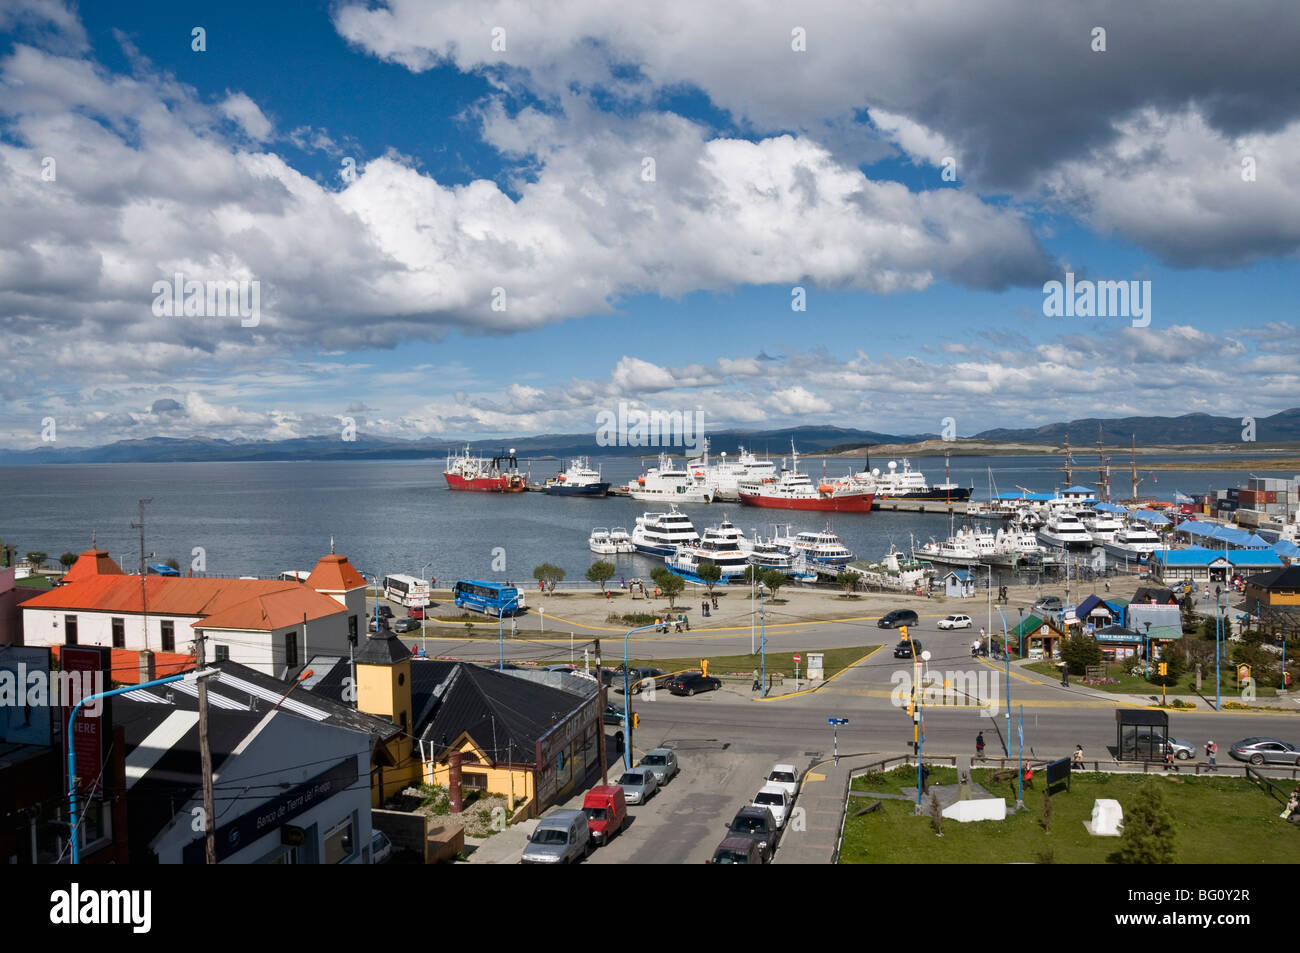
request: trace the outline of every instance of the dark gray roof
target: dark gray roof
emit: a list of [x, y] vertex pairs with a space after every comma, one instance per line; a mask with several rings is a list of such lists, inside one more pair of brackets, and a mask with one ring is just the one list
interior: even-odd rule
[[466, 731], [488, 755], [498, 761], [532, 765], [536, 759], [535, 746], [539, 738], [584, 703], [584, 699], [571, 693], [515, 677], [508, 673], [466, 663], [455, 663], [454, 669], [443, 683], [430, 719], [419, 732], [421, 741], [434, 747], [433, 757], [439, 758], [444, 750]]
[[1250, 584], [1267, 590], [1280, 589], [1300, 589], [1300, 566], [1294, 565], [1253, 575], [1246, 580]]
[[362, 644], [358, 646], [353, 657], [357, 663], [384, 665], [390, 665], [411, 657], [411, 651], [392, 630], [385, 629], [374, 635], [368, 635]]
[[1158, 604], [1164, 605], [1171, 604], [1177, 604], [1177, 600], [1172, 591], [1167, 588], [1142, 586], [1137, 589], [1130, 603], [1149, 603], [1152, 598]]

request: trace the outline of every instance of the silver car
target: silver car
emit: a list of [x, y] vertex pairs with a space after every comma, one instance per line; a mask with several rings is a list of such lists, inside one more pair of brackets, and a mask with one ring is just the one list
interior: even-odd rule
[[1300, 766], [1300, 747], [1269, 737], [1252, 737], [1237, 742], [1231, 745], [1229, 752], [1232, 758], [1255, 765], [1266, 764], [1280, 764]]
[[664, 786], [678, 774], [680, 769], [679, 764], [674, 752], [667, 748], [656, 748], [648, 752], [638, 763], [638, 767], [644, 767], [649, 769], [654, 773], [656, 781], [659, 786]]
[[659, 789], [655, 773], [650, 767], [642, 767], [638, 766], [625, 771], [617, 783], [623, 788], [627, 804], [643, 804]]
[[591, 853], [594, 845], [591, 839], [587, 816], [582, 810], [560, 809], [552, 812], [540, 820], [523, 852], [520, 863], [525, 864], [541, 864], [574, 863]]

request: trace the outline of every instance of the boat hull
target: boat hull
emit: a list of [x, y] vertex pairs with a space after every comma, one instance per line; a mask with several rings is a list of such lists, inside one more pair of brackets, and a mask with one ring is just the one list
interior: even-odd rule
[[741, 492], [739, 496], [742, 504], [755, 507], [830, 512], [870, 512], [875, 494], [870, 493], [840, 496], [825, 496], [814, 498], [782, 498]]
[[969, 501], [972, 491], [970, 487], [963, 488], [959, 487], [951, 490], [934, 489], [924, 492], [906, 492], [896, 493], [881, 492], [877, 493], [875, 498], [877, 503], [894, 502], [951, 502], [956, 503]]
[[606, 497], [611, 484], [607, 482], [574, 486], [570, 484], [547, 484], [544, 492], [549, 495], [564, 496]]
[[501, 493], [510, 493], [523, 492], [527, 486], [522, 476], [503, 475], [495, 477], [483, 477], [468, 479], [457, 474], [449, 473], [444, 474], [449, 490], [478, 492]]

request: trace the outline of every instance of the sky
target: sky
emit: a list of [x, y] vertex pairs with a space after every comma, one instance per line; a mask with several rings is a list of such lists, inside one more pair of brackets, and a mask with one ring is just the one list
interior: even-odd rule
[[[154, 436], [265, 440], [356, 431], [378, 437], [455, 439], [595, 430], [600, 413], [627, 408], [703, 413], [707, 429], [827, 424], [891, 433], [939, 433], [951, 417], [959, 436], [1083, 417], [1201, 413], [1261, 417], [1299, 404], [1300, 87], [1293, 80], [1300, 25], [1289, 0], [1261, 0], [1242, 10], [1199, 0], [1044, 5], [1028, 0], [770, 4], [364, 0], [145, 4], [6, 0], [0, 21], [0, 447], [89, 446]], [[1051, 313], [1048, 286], [1121, 281], [1135, 296], [1115, 314]]]

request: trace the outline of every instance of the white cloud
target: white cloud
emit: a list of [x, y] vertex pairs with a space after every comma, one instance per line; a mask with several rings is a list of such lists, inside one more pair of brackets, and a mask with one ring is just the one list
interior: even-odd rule
[[231, 93], [218, 107], [223, 114], [237, 123], [248, 137], [259, 142], [267, 140], [273, 131], [272, 125], [255, 102], [246, 93]]

